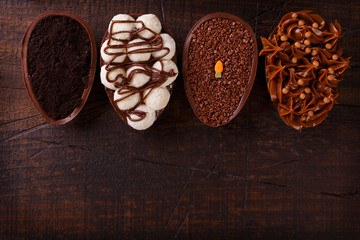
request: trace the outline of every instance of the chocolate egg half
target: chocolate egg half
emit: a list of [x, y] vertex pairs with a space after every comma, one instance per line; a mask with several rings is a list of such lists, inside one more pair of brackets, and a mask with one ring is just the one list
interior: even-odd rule
[[231, 14], [219, 12], [208, 15], [200, 19], [192, 28], [186, 38], [183, 53], [183, 69], [184, 85], [187, 97], [192, 108], [196, 116], [205, 124], [212, 127], [217, 127], [229, 123], [240, 111], [244, 105], [250, 93], [255, 78], [258, 59], [256, 37], [250, 26], [243, 20]]
[[338, 92], [338, 83], [343, 80], [343, 74], [349, 65], [349, 58], [342, 56], [343, 50], [338, 41], [343, 35], [341, 27], [338, 22], [327, 24], [322, 17], [310, 10], [286, 13], [268, 39], [261, 37], [263, 48], [259, 54], [265, 56], [266, 73], [268, 90], [271, 98], [282, 120], [288, 125], [297, 130], [310, 127], [314, 127], [324, 121], [327, 117], [328, 113], [337, 102]]
[[50, 123], [59, 125], [64, 124], [72, 120], [81, 110], [87, 99], [91, 89], [96, 69], [96, 55], [97, 57], [95, 38], [88, 24], [83, 20], [77, 16], [71, 13], [63, 11], [51, 11], [42, 14], [35, 19], [26, 30], [22, 40], [21, 58], [24, 83], [31, 101], [41, 115]]
[[154, 14], [117, 14], [111, 21], [102, 41], [100, 64], [101, 68], [101, 80], [104, 86], [109, 99], [113, 107], [123, 121], [136, 130], [144, 130], [150, 127], [162, 113], [167, 105], [173, 90], [174, 82], [178, 74], [178, 70], [176, 64], [176, 47], [175, 42], [170, 31], [165, 24], [158, 19]]

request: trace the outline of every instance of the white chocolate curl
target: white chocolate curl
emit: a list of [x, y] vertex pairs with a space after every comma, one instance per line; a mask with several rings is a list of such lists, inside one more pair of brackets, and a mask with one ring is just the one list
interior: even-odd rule
[[[130, 80], [129, 78], [129, 83], [130, 85], [138, 88], [142, 86], [147, 83], [150, 79], [150, 76], [147, 75], [141, 72], [137, 73], [136, 72]], [[145, 68], [141, 66], [134, 66], [130, 68], [126, 71], [127, 77], [128, 79], [132, 71], [137, 70], [145, 71]]]
[[[115, 16], [114, 16], [109, 25], [109, 29], [108, 30], [111, 35], [112, 33], [112, 37], [116, 39], [123, 40], [130, 40], [131, 35], [130, 32], [135, 28], [135, 24], [133, 23], [120, 23], [115, 21], [135, 21], [135, 19], [130, 16], [126, 14], [119, 14]], [[118, 33], [121, 32], [123, 33]]]
[[[162, 39], [163, 44], [163, 48], [167, 48], [169, 49], [169, 53], [167, 49], [156, 51], [152, 52], [153, 57], [156, 58], [163, 56], [161, 59], [167, 60], [171, 60], [175, 54], [176, 46], [174, 39], [169, 35], [169, 34], [164, 33], [160, 34], [160, 36]], [[153, 46], [156, 47], [160, 47], [160, 45], [158, 46]]]
[[160, 110], [166, 107], [167, 103], [168, 103], [170, 98], [170, 94], [168, 90], [164, 87], [157, 87], [159, 88], [149, 89], [145, 90], [144, 95], [146, 97], [144, 101], [147, 106], [152, 109], [156, 111], [156, 110]]
[[117, 55], [111, 55], [107, 53], [124, 53], [126, 52], [126, 48], [115, 48], [116, 46], [123, 45], [123, 42], [115, 40], [112, 40], [111, 39], [109, 49], [108, 47], [105, 53], [105, 48], [107, 47], [109, 40], [107, 40], [102, 44], [101, 51], [101, 56], [105, 63], [110, 63], [112, 60], [112, 63], [121, 63], [125, 60], [126, 56], [126, 54], [123, 54], [119, 56], [114, 59], [114, 57]]
[[[113, 90], [116, 90], [115, 83], [120, 83], [125, 79], [126, 75], [126, 73], [124, 69], [122, 68], [116, 68], [110, 71], [110, 72], [106, 70], [106, 65], [105, 65], [101, 67], [101, 71], [100, 75], [102, 84], [106, 87]], [[107, 79], [106, 75], [108, 75], [109, 80], [113, 81], [115, 82], [109, 82]], [[117, 79], [116, 80], [116, 81], [113, 80]]]
[[[124, 89], [119, 90], [115, 91], [114, 94], [114, 101], [116, 101], [120, 99], [121, 98], [126, 97], [126, 98], [123, 99], [117, 102], [117, 105], [120, 110], [128, 110], [132, 108], [138, 104], [140, 100], [140, 94], [138, 93], [133, 94], [130, 96], [127, 95], [131, 94], [128, 90]], [[125, 96], [129, 96], [127, 97]]]
[[[161, 61], [157, 61], [153, 66], [153, 68], [167, 72], [170, 72], [172, 69], [176, 74], [176, 75], [172, 77], [168, 77], [168, 78], [161, 86], [165, 87], [169, 85], [170, 84], [175, 81], [175, 80], [178, 75], [178, 69], [175, 63], [171, 60], [159, 60]], [[163, 63], [163, 68], [162, 66]]]
[[[142, 120], [138, 121], [131, 121], [129, 117], [127, 117], [127, 119], [128, 125], [137, 130], [144, 130], [148, 128], [155, 122], [156, 118], [156, 114], [154, 110], [145, 105], [139, 105], [135, 110], [141, 111], [146, 113], [146, 115]], [[135, 120], [140, 119], [140, 117], [134, 114], [130, 114], [130, 117]]]
[[[134, 39], [128, 43], [129, 46], [127, 50], [129, 59], [134, 62], [140, 62], [147, 61], [149, 60], [151, 56], [151, 52], [150, 52], [147, 50], [142, 50], [147, 52], [140, 52], [143, 51], [140, 49], [147, 49], [152, 47], [144, 40], [140, 39]], [[131, 44], [139, 44], [137, 43], [141, 43], [141, 45], [137, 46], [131, 46]]]
[[[151, 30], [157, 34], [160, 33], [162, 28], [160, 20], [153, 14], [146, 14], [139, 17], [138, 17], [136, 21], [142, 21], [146, 28], [147, 28]], [[139, 32], [138, 35], [146, 39], [149, 39], [153, 37], [154, 35], [153, 33], [147, 30], [143, 30]], [[136, 23], [136, 28], [138, 29], [142, 28], [142, 24], [140, 23]]]

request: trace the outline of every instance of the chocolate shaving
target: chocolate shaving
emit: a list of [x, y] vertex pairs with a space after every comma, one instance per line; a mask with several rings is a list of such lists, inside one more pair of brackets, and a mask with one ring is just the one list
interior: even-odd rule
[[[204, 22], [195, 29], [189, 46], [187, 68], [187, 80], [189, 84], [190, 90], [188, 94], [189, 99], [193, 99], [193, 110], [195, 107], [198, 118], [204, 123], [213, 127], [217, 127], [228, 123], [234, 116], [238, 108], [240, 102], [247, 90], [253, 66], [253, 60], [255, 53], [255, 42], [249, 30], [240, 22], [225, 18], [215, 17]], [[215, 77], [214, 65], [219, 61], [223, 62], [223, 72], [219, 78]]]

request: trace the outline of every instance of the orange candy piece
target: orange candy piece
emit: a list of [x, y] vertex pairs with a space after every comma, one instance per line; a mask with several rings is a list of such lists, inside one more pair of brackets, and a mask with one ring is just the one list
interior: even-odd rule
[[216, 78], [220, 78], [221, 76], [222, 71], [223, 73], [223, 64], [219, 59], [215, 65], [215, 76]]

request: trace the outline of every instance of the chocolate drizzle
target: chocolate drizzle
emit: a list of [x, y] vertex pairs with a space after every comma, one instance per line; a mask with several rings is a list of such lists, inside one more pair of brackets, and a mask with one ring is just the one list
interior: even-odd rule
[[[138, 104], [132, 108], [124, 111], [120, 110], [126, 116], [123, 120], [129, 119], [132, 121], [139, 121], [145, 118], [146, 114], [144, 111], [135, 110], [139, 105], [143, 104], [146, 98], [153, 89], [162, 85], [170, 77], [177, 76], [174, 70], [167, 72], [151, 67], [154, 63], [160, 60], [170, 52], [169, 48], [165, 47], [162, 39], [160, 35], [148, 28], [147, 29], [142, 21], [135, 21], [113, 20], [109, 29], [113, 29], [113, 24], [117, 23], [117, 24], [121, 23], [128, 24], [128, 23], [141, 24], [141, 28], [134, 28], [130, 31], [107, 32], [103, 40], [103, 44], [107, 40], [107, 44], [104, 50], [107, 55], [113, 56], [111, 60], [106, 62], [101, 58], [101, 66], [105, 65], [105, 69], [107, 70], [106, 77], [107, 81], [112, 83], [116, 82], [121, 78], [120, 83], [115, 83], [118, 92], [125, 96], [114, 101], [115, 104], [135, 94], [140, 93], [140, 100]], [[131, 61], [127, 55], [130, 54], [137, 54], [150, 53], [165, 50], [164, 54], [158, 57], [151, 56], [149, 60], [145, 61]], [[147, 83], [140, 87], [135, 87], [130, 85], [130, 81], [136, 73], [141, 73], [150, 77], [150, 79]], [[116, 69], [121, 68], [126, 70], [135, 66], [140, 67], [133, 70], [130, 73], [127, 77], [122, 74], [118, 74], [112, 81], [109, 77], [109, 73]], [[150, 39], [146, 39], [138, 35], [140, 32], [145, 30], [149, 31], [155, 35]], [[110, 53], [109, 49], [126, 49], [133, 47], [143, 47], [139, 49], [129, 51]], [[120, 33], [129, 33], [130, 36], [129, 40], [122, 40], [116, 38], [113, 36]], [[120, 56], [123, 56], [126, 55], [125, 61], [118, 63], [114, 60]], [[136, 39], [141, 39], [141, 42], [130, 43], [130, 41]], [[138, 119], [131, 118], [131, 113], [139, 117]], [[116, 42], [121, 42], [121, 44], [111, 44], [112, 41]], [[170, 92], [172, 85], [166, 87]], [[161, 69], [163, 69], [163, 63], [161, 60]], [[149, 90], [145, 96], [145, 91], [149, 89]]]
[[350, 58], [342, 58], [343, 51], [338, 42], [338, 39], [343, 36], [342, 30], [340, 24], [336, 21], [329, 25], [318, 15], [308, 10], [298, 12], [285, 14], [269, 39], [261, 37], [263, 48], [259, 55], [266, 55], [266, 71], [268, 87], [271, 99], [277, 108], [280, 116], [284, 122], [295, 129], [300, 130], [305, 127], [312, 127], [318, 125], [327, 117], [328, 113], [337, 102], [335, 99], [339, 96], [337, 90], [338, 84], [343, 78], [343, 73], [348, 67]]

